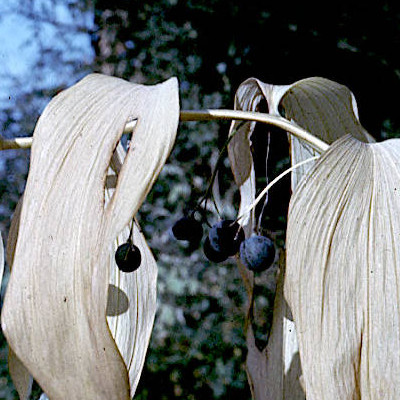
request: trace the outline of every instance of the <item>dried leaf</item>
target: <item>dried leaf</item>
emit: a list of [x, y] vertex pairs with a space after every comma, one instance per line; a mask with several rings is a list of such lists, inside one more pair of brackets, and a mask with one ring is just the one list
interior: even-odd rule
[[[266, 100], [269, 114], [284, 117], [302, 127], [329, 144], [345, 134], [350, 133], [363, 142], [373, 142], [374, 140], [364, 129], [359, 122], [356, 101], [350, 90], [344, 86], [324, 78], [315, 77], [302, 80], [290, 85], [279, 86], [264, 83], [252, 77], [241, 84], [235, 96], [235, 109], [247, 111], [257, 111], [261, 101]], [[283, 285], [278, 285], [274, 309], [274, 320], [267, 350], [267, 369], [260, 360], [257, 372], [266, 371], [263, 379], [249, 379], [254, 382], [261, 381], [260, 385], [264, 385], [264, 395], [262, 389], [257, 389], [258, 395], [254, 398], [271, 400], [282, 399], [304, 399], [299, 380], [301, 372], [295, 326], [291, 318], [290, 309], [284, 301], [282, 290]], [[232, 140], [228, 149], [233, 173], [241, 194], [240, 215], [255, 201], [255, 182], [253, 160], [250, 148], [252, 135], [255, 125], [254, 121], [243, 125]], [[292, 166], [318, 154], [311, 147], [293, 136], [289, 135], [291, 161]], [[314, 163], [308, 163], [292, 172], [292, 189], [293, 191]], [[247, 289], [251, 294], [252, 273], [244, 270], [239, 263], [239, 267]], [[255, 369], [249, 365], [255, 359], [260, 359], [257, 348], [249, 346], [247, 369]], [[248, 237], [255, 228], [254, 212], [245, 221], [245, 232]], [[233, 122], [230, 132], [238, 127], [238, 122]], [[295, 392], [294, 387], [300, 388]]]
[[[247, 321], [246, 339], [248, 348], [246, 367], [252, 395], [255, 400], [274, 400], [284, 398], [285, 387], [283, 375], [286, 368], [284, 364], [286, 360], [283, 350], [283, 334], [277, 339], [277, 331], [282, 332], [275, 322], [273, 332], [275, 340], [271, 334], [268, 347], [261, 352], [255, 345], [255, 340], [253, 331], [251, 327], [251, 321]], [[240, 126], [238, 122], [233, 122], [230, 131], [230, 135], [234, 130], [238, 130], [229, 145], [228, 152], [234, 177], [240, 191], [241, 200], [238, 215], [242, 215], [254, 201], [256, 192], [254, 164], [251, 152], [251, 135], [254, 131], [255, 123], [250, 121]], [[266, 100], [269, 112], [274, 115], [278, 115], [278, 107], [281, 97], [290, 86], [277, 86], [266, 84], [254, 78], [250, 78], [241, 84], [235, 96], [235, 109], [247, 111], [257, 111], [262, 100]], [[254, 274], [242, 265], [239, 260], [238, 267], [247, 290], [249, 299], [249, 308], [248, 315], [251, 319], [253, 304]], [[250, 236], [254, 230], [256, 222], [254, 212], [247, 217], [243, 219], [243, 223], [246, 237]], [[279, 312], [283, 309], [282, 305], [274, 306]], [[279, 313], [279, 323], [284, 317]]]
[[[139, 228], [135, 222], [133, 234], [133, 241], [140, 249], [142, 256], [142, 265], [135, 275], [121, 273], [117, 266], [112, 252], [110, 260], [110, 283], [108, 289], [108, 294], [106, 314], [111, 333], [124, 360], [129, 369], [131, 388], [131, 398], [134, 395], [145, 359], [145, 354], [140, 347], [136, 346], [137, 338], [142, 338], [142, 343], [148, 343], [153, 323], [156, 305], [156, 289], [155, 284], [157, 276], [157, 267], [153, 256]], [[30, 395], [32, 386], [32, 377], [21, 361], [15, 354], [11, 348], [9, 348], [8, 366], [11, 377], [21, 399], [28, 399]], [[117, 176], [122, 166], [126, 155], [120, 143], [113, 155], [111, 163], [106, 179], [106, 186], [105, 197], [106, 203], [112, 198], [117, 180]], [[23, 198], [21, 198], [16, 207], [11, 223], [7, 245], [7, 254], [8, 264], [12, 267], [15, 247], [17, 241], [21, 207]], [[130, 226], [127, 226], [117, 238], [114, 244], [114, 249], [127, 240], [130, 232]], [[150, 320], [146, 323], [138, 324], [137, 315], [148, 316]]]
[[285, 296], [292, 310], [297, 329], [306, 390], [307, 399], [394, 399], [400, 397], [400, 299], [398, 289], [400, 247], [398, 238], [400, 231], [400, 140], [391, 140], [376, 144], [364, 144], [349, 136], [335, 142], [302, 182], [291, 200], [289, 215], [287, 245], [287, 266], [285, 284]]
[[[21, 212], [21, 222], [10, 281], [7, 289], [2, 315], [2, 328], [11, 347], [51, 399], [80, 398], [107, 399], [129, 399], [137, 383], [137, 374], [129, 384], [128, 368], [138, 374], [141, 368], [155, 311], [154, 305], [155, 267], [151, 258], [142, 266], [143, 272], [131, 274], [139, 292], [144, 291], [136, 305], [135, 351], [129, 356], [121, 354], [108, 327], [106, 313], [110, 272], [115, 266], [110, 264], [114, 249], [113, 244], [137, 211], [158, 175], [173, 145], [179, 117], [179, 102], [176, 78], [152, 87], [132, 84], [119, 79], [95, 74], [87, 77], [76, 85], [55, 97], [45, 110], [35, 129], [31, 158], [31, 164]], [[137, 119], [130, 148], [121, 168], [115, 190], [110, 200], [105, 205], [105, 182], [109, 164], [126, 122]], [[133, 360], [134, 366], [125, 364], [124, 358]], [[141, 243], [140, 235], [134, 236]], [[150, 251], [144, 254], [146, 261]]]
[[31, 394], [33, 381], [33, 377], [32, 376], [18, 357], [14, 352], [10, 346], [8, 352], [8, 366], [10, 375], [12, 379], [14, 385], [19, 395], [20, 400], [28, 400]]
[[[255, 122], [249, 122], [243, 123], [235, 121], [231, 124], [230, 133], [237, 131], [228, 146], [228, 153], [235, 181], [239, 188], [241, 196], [241, 201], [239, 211], [239, 216], [250, 206], [255, 197], [255, 175], [252, 155], [250, 146], [251, 146], [250, 138], [255, 126]], [[261, 101], [265, 99], [271, 99], [272, 103], [275, 99], [275, 93], [272, 85], [265, 84], [255, 78], [250, 78], [240, 85], [235, 96], [234, 106], [235, 110], [252, 111], [257, 111]], [[247, 235], [251, 234], [254, 224], [254, 212], [247, 218], [243, 220], [243, 226]]]
[[[31, 393], [33, 380], [32, 376], [10, 346], [9, 345], [8, 354], [8, 366], [10, 375], [21, 400], [28, 400]], [[22, 197], [17, 204], [12, 217], [7, 241], [6, 254], [7, 264], [12, 268], [18, 235], [20, 220], [20, 216], [23, 199]]]
[[[349, 133], [362, 142], [375, 142], [374, 138], [363, 128], [358, 119], [358, 112], [355, 97], [347, 87], [327, 79], [318, 77], [314, 77], [301, 80], [291, 85], [282, 97], [280, 105], [285, 117], [293, 121], [317, 137], [329, 144]], [[291, 159], [292, 165], [296, 164], [317, 154], [309, 145], [290, 135], [289, 135]], [[292, 190], [294, 191], [297, 185], [313, 164], [311, 163], [295, 170], [292, 176]]]
[[265, 379], [264, 386], [265, 393], [264, 395], [266, 399], [280, 399], [301, 400], [305, 399], [304, 392], [300, 383], [301, 369], [300, 359], [295, 331], [295, 327], [291, 315], [290, 309], [283, 295], [283, 290], [285, 271], [285, 261], [282, 256], [279, 264], [280, 270], [278, 277], [272, 325], [269, 341], [264, 353], [266, 364], [264, 379]]
[[[114, 253], [118, 246], [128, 239], [130, 232], [130, 222], [118, 236], [114, 243], [114, 250], [111, 254], [110, 263], [110, 275], [106, 314], [109, 327], [113, 337], [128, 369], [130, 382], [131, 397], [133, 397], [138, 384], [141, 372], [144, 364], [146, 351], [150, 339], [156, 308], [156, 292], [157, 266], [153, 255], [147, 244], [138, 224], [134, 220], [132, 240], [140, 250], [142, 258], [141, 267], [133, 274], [122, 273], [116, 265]], [[116, 182], [126, 156], [121, 144], [119, 144], [112, 158], [107, 178], [115, 176], [115, 180], [109, 180], [106, 182]], [[105, 196], [106, 204], [112, 199], [115, 189], [114, 185], [106, 186]]]
[[336, 82], [324, 78], [316, 77], [301, 80], [291, 85], [281, 98], [280, 105], [285, 118], [293, 120], [299, 125], [306, 130], [330, 144], [339, 138], [349, 133], [360, 141], [375, 141], [361, 125], [358, 119], [358, 114], [356, 102], [354, 96], [347, 87]]
[[[247, 111], [257, 111], [261, 102], [265, 100], [268, 106], [268, 111], [271, 115], [282, 116], [294, 122], [328, 144], [332, 143], [338, 138], [350, 133], [359, 140], [367, 142], [374, 142], [373, 137], [367, 133], [358, 120], [358, 112], [355, 98], [351, 91], [346, 87], [328, 79], [317, 77], [313, 77], [298, 81], [290, 85], [273, 85], [262, 82], [255, 78], [249, 78], [240, 85], [235, 96], [235, 109]], [[251, 177], [253, 161], [250, 148], [251, 138], [256, 122], [248, 122], [242, 126], [231, 142], [228, 149], [233, 172], [237, 184], [241, 189]], [[289, 135], [289, 139], [291, 146], [292, 165], [316, 155], [315, 151], [308, 145]], [[292, 175], [296, 178], [293, 188], [294, 189], [299, 179], [313, 164], [308, 164]], [[238, 126], [240, 122], [234, 122], [231, 127], [231, 131]], [[250, 195], [253, 189], [249, 189], [245, 192]]]

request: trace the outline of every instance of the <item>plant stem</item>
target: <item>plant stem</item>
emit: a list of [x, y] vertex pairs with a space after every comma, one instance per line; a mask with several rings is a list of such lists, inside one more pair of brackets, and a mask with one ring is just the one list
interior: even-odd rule
[[10, 139], [4, 139], [0, 136], [0, 151], [2, 150], [15, 149], [28, 149], [31, 147], [32, 143], [32, 137], [25, 137]]
[[200, 207], [203, 202], [203, 201], [207, 201], [207, 200], [210, 196], [213, 184], [221, 162], [223, 159], [224, 154], [231, 140], [234, 136], [238, 129], [236, 129], [232, 132], [231, 132], [224, 144], [220, 152], [219, 153], [218, 158], [214, 167], [214, 169], [207, 188], [205, 193], [200, 200], [199, 199], [198, 205], [196, 208]]
[[295, 169], [309, 162], [317, 160], [320, 156], [314, 156], [300, 162], [287, 169], [280, 174], [267, 185], [257, 197], [251, 205], [236, 218], [235, 222], [238, 222], [240, 225], [240, 220], [244, 218], [248, 213], [252, 211], [261, 200], [266, 193], [271, 189], [271, 187], [284, 177], [286, 175]]
[[242, 111], [225, 109], [208, 109], [210, 110], [190, 111], [182, 110], [180, 116], [181, 121], [199, 121], [222, 120], [244, 120], [258, 122], [276, 126], [306, 142], [315, 150], [321, 153], [325, 151], [329, 148], [329, 145], [308, 132], [294, 123], [282, 117], [274, 116], [266, 113]]
[[[180, 116], [180, 121], [199, 121], [222, 120], [244, 120], [264, 123], [278, 127], [304, 141], [308, 143], [315, 150], [321, 153], [328, 149], [329, 145], [295, 124], [284, 118], [264, 113], [221, 109], [211, 109], [207, 110], [192, 111], [182, 110]], [[0, 137], [0, 150], [15, 149], [27, 149], [31, 147], [32, 143], [32, 137], [23, 137], [12, 139], [4, 139]], [[123, 133], [127, 133], [131, 132], [134, 126], [134, 121], [131, 121], [125, 128]]]

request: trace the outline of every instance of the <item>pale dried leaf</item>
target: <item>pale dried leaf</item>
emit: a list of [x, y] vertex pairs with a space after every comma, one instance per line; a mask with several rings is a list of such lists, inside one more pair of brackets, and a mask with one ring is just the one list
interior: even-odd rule
[[[274, 400], [283, 398], [284, 387], [282, 374], [285, 368], [282, 362], [282, 342], [278, 340], [273, 340], [273, 347], [271, 347], [271, 337], [267, 350], [261, 352], [255, 345], [255, 339], [250, 323], [247, 323], [246, 339], [248, 350], [246, 365], [248, 378], [254, 400]], [[232, 122], [230, 134], [237, 130], [228, 147], [228, 152], [235, 181], [239, 188], [241, 197], [238, 215], [242, 215], [254, 202], [256, 190], [254, 165], [251, 150], [251, 136], [255, 127], [255, 122], [248, 122], [242, 125], [237, 122]], [[290, 86], [275, 86], [264, 83], [254, 78], [250, 78], [240, 85], [235, 96], [235, 109], [246, 111], [258, 111], [261, 101], [266, 100], [268, 105], [268, 111], [274, 115], [278, 115], [278, 107], [281, 97]], [[254, 274], [242, 265], [239, 260], [238, 266], [247, 290], [249, 299], [249, 311], [253, 306]], [[246, 236], [250, 236], [254, 230], [256, 224], [254, 211], [242, 220]], [[270, 353], [267, 360], [266, 351]], [[277, 305], [280, 311], [282, 306]], [[277, 328], [272, 332], [276, 332]]]
[[[128, 369], [130, 381], [131, 396], [133, 398], [145, 360], [146, 349], [150, 339], [156, 308], [156, 292], [157, 266], [153, 255], [147, 244], [139, 226], [134, 221], [132, 239], [134, 244], [141, 250], [142, 262], [140, 268], [133, 274], [122, 273], [116, 265], [113, 251], [110, 256], [110, 276], [106, 314], [109, 327], [114, 339]], [[126, 154], [120, 144], [113, 156], [107, 178], [107, 182], [115, 183], [117, 179], [108, 179], [112, 177], [117, 178], [123, 164]], [[131, 223], [129, 223], [119, 234], [114, 243], [114, 252], [118, 246], [126, 241], [129, 236]], [[111, 184], [110, 186], [106, 185], [105, 199], [107, 205], [114, 193], [115, 185]], [[138, 316], [142, 320], [138, 322]]]
[[[133, 237], [133, 241], [140, 249], [142, 256], [141, 268], [134, 274], [121, 273], [115, 263], [114, 252], [110, 258], [110, 282], [108, 290], [108, 296], [106, 314], [111, 333], [123, 358], [125, 363], [129, 368], [129, 372], [131, 388], [131, 397], [133, 397], [138, 383], [145, 359], [145, 354], [137, 344], [139, 338], [142, 345], [149, 342], [156, 308], [156, 288], [157, 268], [155, 260], [135, 222]], [[14, 352], [9, 348], [8, 364], [11, 377], [21, 399], [29, 399], [32, 386], [32, 377]], [[120, 143], [113, 155], [111, 163], [106, 179], [105, 203], [111, 199], [117, 182], [117, 173], [121, 168], [126, 154]], [[16, 242], [17, 241], [21, 207], [23, 198], [21, 198], [16, 207], [11, 223], [7, 245], [7, 257], [9, 265], [12, 266]], [[130, 232], [130, 223], [118, 236], [114, 244], [114, 249], [126, 241]], [[138, 324], [137, 315], [150, 318], [148, 322]]]
[[268, 395], [265, 389], [265, 381], [267, 374], [267, 359], [265, 353], [260, 351], [259, 350], [256, 345], [253, 329], [251, 324], [249, 324], [246, 333], [247, 356], [246, 361], [246, 370], [249, 384], [253, 400], [254, 399], [269, 399]]
[[[110, 271], [110, 258], [114, 250], [113, 243], [135, 214], [158, 175], [173, 145], [179, 117], [179, 98], [176, 78], [151, 87], [134, 84], [115, 78], [95, 74], [87, 77], [73, 87], [59, 94], [46, 108], [35, 129], [29, 174], [22, 207], [20, 228], [12, 271], [5, 299], [2, 316], [2, 326], [10, 346], [52, 400], [71, 398], [116, 399], [130, 399], [130, 386], [127, 368], [108, 327], [106, 313]], [[105, 206], [105, 181], [110, 160], [127, 121], [138, 119], [133, 135], [130, 149], [119, 174], [115, 191], [109, 202]], [[148, 344], [147, 337], [137, 337], [138, 359], [140, 365]], [[137, 325], [152, 323], [152, 316], [137, 315]], [[149, 273], [148, 279], [154, 279], [154, 274]], [[155, 314], [151, 308], [146, 313]], [[143, 333], [149, 328], [143, 326]]]
[[[373, 137], [367, 133], [359, 122], [356, 102], [353, 94], [347, 87], [328, 79], [317, 77], [313, 77], [298, 81], [290, 85], [273, 85], [262, 82], [255, 78], [246, 79], [239, 87], [235, 96], [235, 109], [247, 111], [257, 111], [261, 101], [266, 100], [268, 107], [268, 112], [273, 115], [279, 116], [283, 115], [287, 119], [294, 122], [320, 139], [329, 144], [345, 134], [351, 134], [361, 141], [374, 142]], [[251, 177], [252, 159], [250, 148], [251, 136], [255, 126], [255, 121], [244, 124], [231, 142], [228, 150], [236, 183], [240, 187]], [[309, 146], [290, 135], [292, 165], [316, 155], [316, 151]], [[292, 175], [295, 180], [293, 186], [297, 186], [297, 182], [313, 164], [307, 164]], [[231, 131], [238, 126], [239, 122], [234, 122], [231, 127]], [[251, 195], [251, 189], [246, 192]]]
[[[247, 209], [254, 199], [255, 195], [255, 176], [252, 153], [250, 148], [251, 144], [251, 136], [255, 127], [255, 122], [248, 122], [244, 123], [235, 121], [231, 124], [230, 133], [237, 131], [228, 146], [228, 153], [235, 181], [239, 188], [241, 196], [241, 201], [239, 211], [239, 216]], [[266, 99], [269, 107], [275, 105], [277, 99], [285, 87], [276, 87], [272, 85], [266, 84], [254, 78], [250, 78], [241, 84], [236, 92], [234, 104], [235, 110], [248, 111], [257, 111], [262, 101]], [[251, 213], [248, 217], [243, 220], [243, 226], [247, 235], [250, 235], [254, 225], [254, 213]]]
[[[358, 119], [357, 105], [353, 94], [347, 87], [336, 82], [321, 77], [314, 77], [301, 80], [291, 85], [282, 97], [280, 104], [284, 116], [325, 142], [329, 144], [348, 133], [362, 142], [375, 142], [374, 138], [363, 128]], [[317, 154], [310, 146], [289, 134], [291, 161], [293, 165]], [[298, 184], [313, 164], [309, 163], [295, 170], [292, 174], [292, 190], [294, 191]]]
[[[293, 121], [319, 138], [330, 144], [340, 137], [349, 133], [363, 142], [373, 142], [374, 140], [364, 129], [359, 122], [357, 106], [354, 96], [348, 88], [330, 80], [318, 77], [314, 77], [295, 82], [284, 94], [280, 102], [281, 111], [287, 119]], [[291, 321], [289, 313], [282, 316], [281, 322], [284, 326], [283, 344], [291, 343], [291, 346], [285, 345], [285, 370], [292, 369], [291, 364], [298, 365], [300, 375], [301, 371], [300, 363], [297, 363], [298, 355], [298, 349], [295, 324]], [[310, 146], [292, 135], [288, 135], [290, 144], [291, 165], [294, 165], [317, 154]], [[299, 183], [314, 164], [308, 163], [292, 171], [291, 182], [293, 192]], [[289, 380], [286, 384], [289, 388], [291, 384]], [[287, 312], [291, 311], [287, 307]]]
[[33, 380], [32, 376], [15, 353], [14, 352], [11, 347], [9, 347], [8, 354], [8, 364], [9, 372], [16, 390], [17, 390], [20, 400], [28, 400], [31, 394]]
[[[291, 85], [282, 96], [280, 103], [281, 111], [285, 117], [299, 125], [327, 143], [330, 144], [338, 138], [350, 133], [361, 141], [370, 142], [375, 141], [364, 129], [359, 122], [356, 101], [349, 88], [324, 78], [314, 77], [299, 81]], [[284, 370], [293, 370], [293, 365], [298, 365], [298, 375], [301, 375], [301, 366], [298, 360], [298, 347], [295, 326], [291, 320], [290, 309], [285, 306], [286, 314], [282, 314], [281, 323], [284, 327], [282, 342], [284, 346]], [[310, 145], [289, 134], [291, 164], [294, 165], [317, 154]], [[299, 183], [315, 163], [308, 163], [293, 171], [291, 178], [292, 191], [294, 191]], [[289, 389], [292, 385], [290, 380], [285, 384]], [[278, 298], [283, 300], [282, 293]]]
[[265, 398], [269, 400], [275, 399], [296, 400], [305, 400], [305, 394], [300, 384], [301, 366], [294, 323], [292, 318], [290, 309], [283, 296], [283, 290], [285, 271], [285, 261], [283, 258], [280, 263], [280, 273], [278, 277], [272, 325], [268, 345], [264, 351], [264, 356], [266, 361], [264, 389], [266, 391]]
[[[359, 122], [356, 101], [350, 90], [344, 86], [324, 78], [315, 77], [302, 80], [290, 85], [271, 85], [254, 78], [250, 78], [241, 84], [235, 96], [235, 109], [247, 111], [257, 111], [261, 101], [265, 99], [270, 114], [287, 118], [326, 142], [331, 143], [341, 136], [350, 133], [361, 141], [370, 142], [375, 141], [364, 129]], [[284, 301], [282, 285], [278, 285], [277, 294], [274, 309], [274, 320], [268, 347], [267, 377], [266, 398], [271, 400], [291, 398], [304, 398], [302, 390], [293, 393], [293, 387], [300, 387], [299, 378], [301, 374], [295, 325], [291, 319], [290, 309]], [[239, 216], [255, 199], [255, 185], [253, 161], [250, 149], [251, 137], [256, 123], [246, 123], [230, 143], [229, 154], [235, 180], [240, 189], [241, 201]], [[292, 166], [318, 154], [310, 146], [289, 134], [291, 162]], [[312, 162], [295, 169], [292, 175], [292, 191], [313, 165]], [[255, 227], [254, 213], [246, 221], [245, 231], [248, 236]], [[249, 346], [249, 360], [259, 356], [250, 353], [259, 351]], [[232, 124], [231, 131], [238, 126], [237, 122]], [[246, 286], [251, 281], [251, 277], [246, 277]]]
[[400, 246], [398, 238], [400, 233], [400, 140], [391, 140], [376, 144], [365, 144], [349, 136], [335, 142], [301, 183], [290, 203], [287, 243], [287, 266], [285, 284], [285, 296], [292, 310], [297, 330], [306, 389], [307, 399], [400, 399], [400, 323], [399, 270]]
[[316, 77], [312, 77], [297, 82], [291, 85], [281, 98], [280, 105], [285, 118], [295, 121], [297, 124], [309, 132], [330, 144], [344, 135], [349, 134], [361, 141], [368, 142], [375, 141], [362, 126], [359, 121], [357, 115], [357, 110], [354, 97], [349, 89], [345, 86], [333, 81], [324, 78]]
[[12, 269], [13, 261], [14, 261], [15, 249], [17, 241], [19, 229], [20, 217], [21, 210], [23, 199], [23, 197], [21, 197], [17, 204], [12, 217], [11, 220], [6, 246], [6, 258], [8, 266]]
[[[8, 358], [8, 367], [11, 378], [21, 400], [28, 400], [31, 393], [33, 380], [32, 376], [24, 365], [9, 345]], [[16, 242], [17, 242], [20, 219], [20, 215], [23, 198], [21, 198], [17, 204], [12, 217], [8, 237], [6, 251], [6, 260], [11, 270], [12, 268], [15, 251]]]
[[[280, 86], [272, 85], [262, 82], [255, 78], [249, 78], [240, 85], [235, 95], [235, 99], [234, 104], [235, 110], [248, 111], [259, 111], [261, 101], [266, 101], [268, 106], [268, 112], [273, 115], [279, 115], [278, 108], [279, 102], [285, 91], [289, 89], [291, 85]], [[253, 160], [250, 148], [251, 140], [251, 136], [255, 127], [256, 122], [248, 122], [244, 124], [234, 121], [231, 126], [230, 133], [239, 127], [238, 131], [229, 144], [228, 151], [234, 177], [237, 185], [241, 188], [251, 177], [254, 173], [253, 169]]]

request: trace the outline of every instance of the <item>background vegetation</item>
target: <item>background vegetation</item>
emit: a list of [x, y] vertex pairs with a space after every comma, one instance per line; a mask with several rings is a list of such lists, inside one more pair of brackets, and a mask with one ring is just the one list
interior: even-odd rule
[[[310, 76], [323, 76], [347, 85], [357, 97], [361, 121], [368, 131], [378, 139], [398, 136], [400, 119], [396, 97], [400, 87], [400, 68], [397, 54], [400, 47], [400, 4], [394, 0], [369, 2], [339, 0], [332, 3], [307, 4], [299, 2], [283, 5], [258, 1], [198, 1], [158, 0], [146, 3], [138, 0], [98, 0], [94, 4], [87, 0], [16, 0], [0, 14], [14, 13], [30, 22], [37, 56], [23, 62], [30, 63], [30, 74], [21, 78], [0, 72], [0, 78], [9, 82], [13, 90], [2, 94], [1, 133], [4, 137], [25, 136], [33, 131], [35, 122], [50, 98], [92, 70], [140, 83], [152, 84], [173, 76], [179, 77], [182, 109], [232, 108], [235, 90], [242, 81], [251, 76], [276, 84], [285, 84]], [[169, 161], [140, 212], [139, 218], [159, 264], [159, 308], [146, 364], [137, 393], [137, 399], [250, 398], [243, 365], [246, 353], [243, 332], [244, 313], [246, 300], [240, 278], [233, 263], [214, 265], [206, 260], [201, 251], [192, 251], [171, 238], [170, 228], [188, 206], [194, 205], [204, 191], [229, 128], [226, 123], [181, 123], [177, 142]], [[8, 151], [0, 153], [0, 229], [6, 238], [11, 214], [24, 188], [29, 161], [29, 151]], [[275, 239], [279, 248], [284, 248], [284, 233], [289, 187], [286, 181], [272, 193], [263, 216], [263, 226]], [[229, 170], [229, 165], [226, 161], [219, 175], [219, 190], [216, 195], [223, 217], [234, 216], [238, 199]], [[268, 276], [258, 277], [257, 300], [265, 311], [259, 317], [259, 344], [264, 346], [267, 336], [274, 288]], [[277, 133], [271, 136], [268, 176], [272, 177], [288, 164], [287, 138]], [[254, 139], [259, 185], [265, 183], [265, 152], [268, 135], [265, 129], [257, 128]], [[1, 335], [0, 370], [0, 399], [16, 398], [6, 368], [6, 343]], [[93, 49], [83, 57], [78, 45], [89, 38]], [[210, 223], [218, 218], [215, 212], [210, 214]]]

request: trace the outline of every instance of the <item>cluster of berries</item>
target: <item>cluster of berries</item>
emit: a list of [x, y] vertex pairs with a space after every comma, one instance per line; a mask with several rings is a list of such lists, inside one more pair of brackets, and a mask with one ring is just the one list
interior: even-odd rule
[[[211, 227], [203, 245], [203, 250], [206, 257], [212, 262], [219, 263], [224, 261], [238, 253], [243, 264], [250, 270], [256, 272], [261, 272], [269, 268], [273, 263], [275, 256], [275, 248], [273, 242], [267, 237], [254, 234], [246, 239], [243, 229], [236, 220], [221, 220]], [[197, 247], [203, 236], [203, 227], [201, 222], [195, 219], [193, 214], [183, 217], [176, 222], [172, 228], [172, 233], [176, 239], [187, 241]], [[132, 272], [138, 269], [141, 263], [141, 254], [139, 248], [133, 243], [130, 235], [127, 241], [118, 247], [115, 253], [115, 260], [119, 269], [124, 272]]]
[[[224, 261], [229, 257], [239, 253], [242, 262], [249, 269], [256, 272], [260, 272], [265, 270], [271, 266], [275, 257], [275, 248], [273, 242], [268, 238], [264, 236], [254, 234], [250, 237], [245, 239], [244, 231], [237, 221], [229, 220], [222, 220], [212, 226], [206, 239], [203, 246], [204, 253], [209, 260], [216, 263]], [[176, 239], [188, 241], [192, 246], [197, 247], [203, 236], [203, 230], [202, 223], [194, 218], [194, 210], [191, 213], [177, 221], [172, 228], [172, 232]], [[115, 258], [117, 265], [122, 272], [132, 272], [139, 268], [141, 261], [140, 249], [132, 243], [132, 226], [130, 236], [126, 243], [119, 246], [115, 254]], [[207, 189], [204, 195], [197, 205], [196, 209], [202, 208], [199, 206], [210, 197], [212, 186], [214, 182], [218, 168], [223, 159], [224, 154], [230, 141], [238, 130], [235, 130], [228, 138], [223, 148], [220, 153], [217, 161]], [[263, 196], [273, 182], [260, 194], [259, 198]]]
[[[275, 256], [275, 248], [273, 242], [267, 237], [253, 234], [250, 238], [245, 239], [243, 228], [235, 221], [231, 220], [222, 220], [212, 226], [203, 244], [203, 250], [206, 257], [212, 262], [219, 263], [225, 261], [239, 252], [242, 263], [250, 270], [256, 272], [260, 272], [269, 268], [273, 263]], [[202, 223], [197, 220], [192, 215], [181, 218], [177, 221], [172, 228], [172, 233], [177, 240], [182, 240], [187, 241], [197, 247], [203, 237], [203, 230]], [[118, 247], [115, 253], [115, 260], [119, 269], [124, 272], [132, 272], [138, 269], [141, 263], [141, 253], [138, 247], [133, 243], [130, 235], [127, 241]]]
[[[242, 228], [237, 221], [229, 220], [221, 220], [211, 227], [203, 245], [203, 250], [205, 255], [210, 261], [218, 263], [225, 261], [229, 257], [239, 253], [242, 263], [250, 270], [256, 272], [260, 272], [269, 268], [273, 263], [275, 256], [275, 248], [273, 242], [267, 237], [259, 235], [253, 235], [246, 239]], [[202, 223], [195, 219], [193, 215], [189, 215], [178, 220], [172, 228], [172, 232], [176, 239], [188, 241], [193, 244], [197, 244], [201, 241], [203, 234], [203, 230]]]

